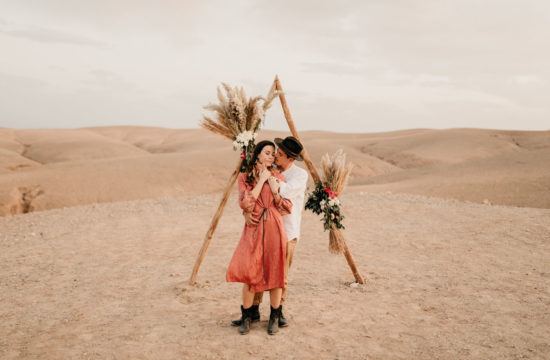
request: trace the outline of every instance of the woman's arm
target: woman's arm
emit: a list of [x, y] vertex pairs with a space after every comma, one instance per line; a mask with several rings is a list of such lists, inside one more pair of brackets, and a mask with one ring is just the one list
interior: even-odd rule
[[255, 200], [251, 194], [251, 187], [245, 180], [247, 174], [241, 173], [238, 177], [239, 202], [239, 206], [246, 212], [252, 212], [254, 208], [255, 204]]

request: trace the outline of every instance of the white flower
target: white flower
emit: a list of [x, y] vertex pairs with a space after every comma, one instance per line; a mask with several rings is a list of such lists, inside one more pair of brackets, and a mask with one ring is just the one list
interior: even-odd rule
[[329, 202], [328, 201], [330, 207], [333, 207], [336, 203], [334, 199], [330, 199]]
[[242, 147], [246, 147], [252, 142], [253, 142], [257, 135], [258, 134], [248, 130], [242, 132], [237, 135], [234, 142], [233, 141], [233, 146], [234, 150], [238, 150], [237, 149]]
[[322, 208], [324, 207], [326, 202], [324, 201], [326, 200], [321, 200], [319, 206], [320, 204], [321, 209]]

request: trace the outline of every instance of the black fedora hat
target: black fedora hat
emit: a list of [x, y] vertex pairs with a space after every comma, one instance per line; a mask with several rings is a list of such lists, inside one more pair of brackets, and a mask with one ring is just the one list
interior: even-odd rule
[[303, 161], [303, 158], [301, 154], [303, 147], [301, 143], [293, 136], [289, 136], [284, 139], [279, 138], [275, 138], [274, 141], [278, 147], [282, 149], [288, 157], [294, 158], [299, 161]]

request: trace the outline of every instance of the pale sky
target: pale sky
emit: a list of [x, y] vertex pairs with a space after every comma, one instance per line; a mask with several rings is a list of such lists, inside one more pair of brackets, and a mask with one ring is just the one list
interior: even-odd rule
[[[453, 128], [462, 127], [531, 130], [550, 130], [550, 0], [438, 0], [288, 1], [234, 0], [230, 1], [48, 0], [0, 0], [0, 128], [73, 128], [93, 126], [133, 125], [178, 128], [197, 128], [205, 104], [216, 101], [216, 87], [222, 82], [243, 86], [249, 96], [266, 95], [275, 76], [279, 75], [298, 129], [346, 132], [373, 132], [415, 128]], [[267, 113], [265, 129], [288, 129], [278, 102]]]

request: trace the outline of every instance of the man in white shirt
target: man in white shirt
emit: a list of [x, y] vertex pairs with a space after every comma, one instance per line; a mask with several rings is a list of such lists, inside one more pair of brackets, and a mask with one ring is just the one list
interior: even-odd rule
[[[290, 199], [293, 205], [291, 213], [283, 216], [283, 222], [287, 238], [287, 243], [285, 269], [285, 287], [283, 288], [281, 302], [281, 316], [279, 320], [279, 327], [283, 327], [288, 326], [288, 322], [282, 312], [282, 305], [284, 305], [286, 300], [288, 273], [292, 264], [293, 255], [300, 233], [300, 227], [308, 175], [307, 171], [295, 165], [294, 160], [303, 161], [301, 154], [303, 146], [296, 138], [290, 136], [283, 139], [277, 138], [274, 140], [278, 148], [275, 157], [275, 164], [280, 172], [285, 178], [286, 182], [280, 182], [279, 195], [284, 198]], [[259, 310], [259, 305], [263, 297], [263, 293], [256, 293], [254, 298], [252, 322], [259, 321], [260, 317]], [[248, 224], [257, 226], [258, 220], [254, 218], [252, 213], [243, 213]], [[241, 319], [231, 321], [233, 326], [240, 326]]]

